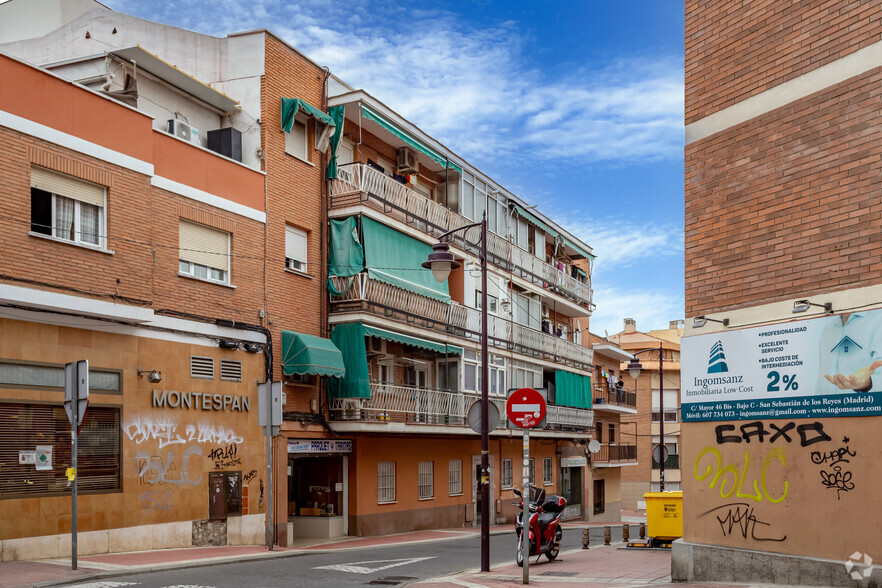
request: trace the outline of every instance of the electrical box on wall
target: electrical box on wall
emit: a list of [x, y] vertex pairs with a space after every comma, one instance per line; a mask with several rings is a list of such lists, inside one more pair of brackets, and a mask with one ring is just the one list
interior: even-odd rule
[[207, 144], [208, 149], [225, 156], [240, 162], [242, 161], [242, 143], [241, 132], [236, 129], [231, 127], [208, 131], [207, 136], [208, 139]]

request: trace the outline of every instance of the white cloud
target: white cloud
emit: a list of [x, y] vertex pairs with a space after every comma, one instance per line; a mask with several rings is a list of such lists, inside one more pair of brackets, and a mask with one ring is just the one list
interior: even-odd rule
[[603, 336], [606, 330], [610, 335], [623, 331], [623, 318], [635, 318], [638, 331], [667, 328], [670, 321], [684, 318], [685, 309], [684, 297], [682, 292], [636, 290], [631, 288], [609, 287], [611, 288], [595, 288], [594, 298], [597, 308], [590, 318], [589, 326], [591, 332]]
[[683, 227], [672, 224], [657, 224], [648, 220], [639, 224], [614, 218], [598, 219], [586, 212], [576, 211], [568, 217], [588, 220], [566, 221], [562, 223], [574, 236], [591, 245], [597, 258], [594, 269], [594, 277], [603, 277], [606, 273], [631, 266], [640, 261], [657, 260], [661, 257], [682, 256], [684, 249]]

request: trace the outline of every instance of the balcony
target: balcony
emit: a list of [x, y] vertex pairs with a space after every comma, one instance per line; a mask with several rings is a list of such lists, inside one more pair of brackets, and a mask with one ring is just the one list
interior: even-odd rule
[[[679, 454], [669, 454], [667, 458], [664, 463], [666, 469], [679, 469]], [[653, 458], [652, 461], [652, 469], [660, 469], [660, 463]]]
[[[341, 421], [371, 423], [396, 423], [467, 427], [466, 415], [469, 407], [481, 397], [474, 393], [455, 392], [371, 382], [371, 398], [329, 399], [331, 420], [337, 422]], [[585, 431], [593, 426], [593, 411], [562, 406], [550, 405], [547, 412], [547, 430], [570, 431]], [[508, 424], [505, 415], [505, 397], [490, 397], [490, 401], [496, 405], [502, 417], [497, 429], [508, 429]]]
[[594, 391], [594, 403], [593, 405], [596, 410], [606, 410], [623, 413], [636, 414], [636, 409], [637, 399], [636, 392], [624, 390], [618, 390], [604, 382], [602, 386]]
[[[369, 278], [365, 272], [352, 277], [330, 277], [333, 285], [342, 295], [331, 295], [332, 312], [366, 312], [479, 342], [481, 330], [481, 311], [455, 303], [446, 303]], [[488, 320], [488, 343], [492, 346], [586, 370], [592, 369], [593, 351], [589, 348], [499, 317], [489, 315]]]
[[[472, 223], [467, 218], [422, 195], [396, 180], [364, 164], [355, 163], [339, 166], [337, 179], [329, 181], [330, 209], [362, 205], [370, 207], [430, 234], [438, 234]], [[591, 306], [593, 298], [593, 290], [586, 284], [562, 272], [526, 251], [512, 244], [506, 239], [491, 232], [488, 236], [488, 262], [587, 308]], [[460, 234], [453, 237], [453, 242], [462, 249], [475, 252], [474, 245], [465, 241]], [[478, 240], [474, 234], [471, 239]]]
[[603, 443], [600, 449], [597, 453], [589, 454], [591, 465], [599, 467], [610, 467], [631, 462], [637, 463], [637, 447], [635, 443], [619, 443], [617, 444]]

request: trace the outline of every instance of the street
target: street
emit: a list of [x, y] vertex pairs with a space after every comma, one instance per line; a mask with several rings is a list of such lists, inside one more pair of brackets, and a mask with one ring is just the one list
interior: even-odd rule
[[[81, 588], [112, 588], [130, 586], [149, 588], [210, 588], [308, 586], [353, 586], [376, 585], [396, 586], [450, 575], [480, 567], [480, 539], [478, 535], [460, 536], [451, 532], [451, 539], [388, 545], [368, 548], [306, 552], [276, 559], [220, 564], [209, 566], [123, 576], [71, 585]], [[492, 535], [490, 539], [492, 567], [514, 563], [515, 536], [513, 531], [509, 534]], [[564, 528], [561, 560], [579, 556], [565, 552], [581, 547], [581, 528]], [[555, 565], [542, 556], [537, 565], [531, 557], [531, 572], [536, 575], [549, 571]], [[603, 544], [603, 528], [591, 528], [591, 545]], [[621, 540], [621, 528], [613, 527], [613, 542]]]

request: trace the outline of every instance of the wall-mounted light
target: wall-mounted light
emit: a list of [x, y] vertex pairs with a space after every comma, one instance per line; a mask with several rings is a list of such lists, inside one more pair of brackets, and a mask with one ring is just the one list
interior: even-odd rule
[[728, 328], [729, 323], [729, 319], [725, 318], [721, 320], [708, 317], [704, 316], [698, 316], [693, 318], [693, 328], [700, 328], [705, 326], [708, 321], [719, 323]]
[[138, 370], [137, 372], [139, 376], [146, 374], [148, 382], [153, 383], [159, 383], [162, 379], [162, 375], [160, 371], [154, 370]]
[[831, 302], [826, 302], [822, 304], [813, 303], [806, 299], [795, 301], [793, 306], [792, 313], [802, 313], [807, 311], [812, 306], [823, 308], [826, 314], [832, 314], [833, 311]]

